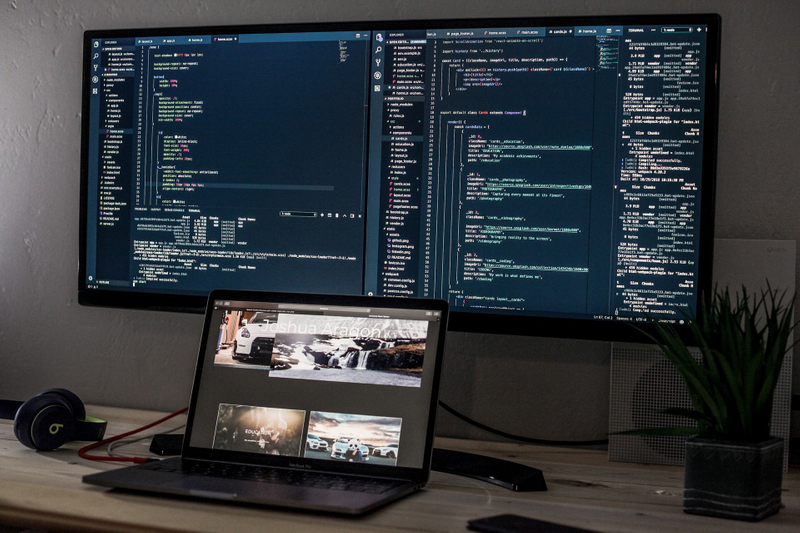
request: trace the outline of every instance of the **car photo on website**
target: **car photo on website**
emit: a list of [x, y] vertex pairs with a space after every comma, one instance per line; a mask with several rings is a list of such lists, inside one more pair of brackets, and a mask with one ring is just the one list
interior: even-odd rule
[[276, 334], [273, 349], [273, 362], [270, 377], [410, 387], [420, 387], [426, 344], [428, 322], [416, 320], [384, 319], [357, 317], [324, 317], [309, 315], [281, 315], [278, 322], [279, 330]]
[[304, 457], [309, 458], [364, 463], [396, 467], [398, 454], [402, 419], [393, 417], [347, 414], [312, 411], [309, 418], [308, 433], [305, 445]]
[[344, 317], [245, 311], [226, 311], [222, 319], [214, 364], [271, 371], [270, 377], [394, 386], [419, 387], [421, 383], [428, 327], [428, 321], [355, 317]]

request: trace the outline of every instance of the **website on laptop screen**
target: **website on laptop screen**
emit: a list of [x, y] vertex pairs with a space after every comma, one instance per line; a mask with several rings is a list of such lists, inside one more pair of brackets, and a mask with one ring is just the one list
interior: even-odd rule
[[431, 404], [441, 312], [428, 309], [339, 307], [308, 304], [249, 302], [216, 300], [204, 352], [190, 443], [192, 447], [267, 455], [416, 468], [422, 467]]

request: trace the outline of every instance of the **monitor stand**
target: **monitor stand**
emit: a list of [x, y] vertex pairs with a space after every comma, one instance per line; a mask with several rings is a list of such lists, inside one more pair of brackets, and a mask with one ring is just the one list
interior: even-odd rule
[[546, 491], [547, 487], [541, 470], [510, 461], [469, 453], [438, 448], [434, 448], [432, 458], [432, 469], [436, 471], [453, 474], [476, 479], [492, 483], [513, 491]]

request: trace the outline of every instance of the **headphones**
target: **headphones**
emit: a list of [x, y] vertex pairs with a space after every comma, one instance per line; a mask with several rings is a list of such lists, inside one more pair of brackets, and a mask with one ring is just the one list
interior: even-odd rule
[[65, 389], [54, 388], [45, 390], [27, 401], [0, 400], [0, 419], [13, 420], [14, 433], [18, 440], [29, 448], [46, 451], [53, 450], [71, 440], [86, 441], [100, 441], [105, 433], [107, 422], [96, 418], [86, 416], [84, 405], [77, 395]]

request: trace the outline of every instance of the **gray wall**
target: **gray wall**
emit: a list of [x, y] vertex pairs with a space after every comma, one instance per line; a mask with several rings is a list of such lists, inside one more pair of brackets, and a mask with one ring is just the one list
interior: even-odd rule
[[[723, 18], [723, 42], [717, 232], [719, 238], [800, 239], [798, 152], [800, 144], [800, 3], [793, 0], [715, 1], [625, 1], [451, 0], [436, 2], [304, 0], [233, 2], [141, 0], [131, 1], [3, 0], [0, 10], [0, 311], [0, 397], [23, 399], [49, 386], [69, 387], [91, 403], [172, 410], [186, 405], [201, 321], [200, 316], [82, 307], [77, 304], [81, 36], [85, 29], [121, 27], [363, 19], [678, 12], [719, 12]], [[442, 399], [476, 418], [512, 432], [558, 439], [589, 439], [602, 437], [607, 427], [610, 344], [457, 334], [450, 339]], [[445, 414], [441, 417], [440, 434], [485, 436]]]

